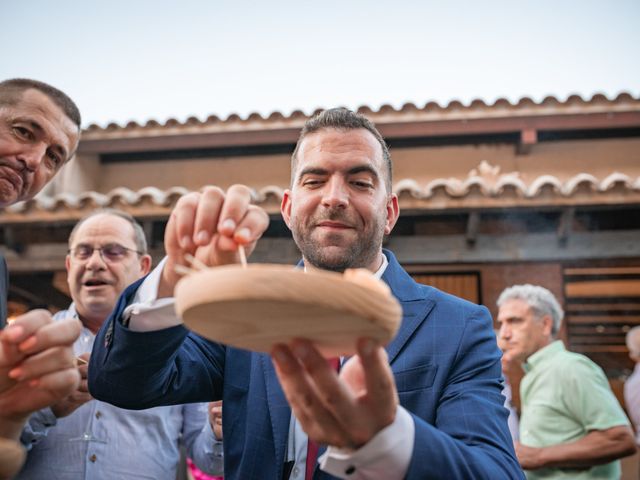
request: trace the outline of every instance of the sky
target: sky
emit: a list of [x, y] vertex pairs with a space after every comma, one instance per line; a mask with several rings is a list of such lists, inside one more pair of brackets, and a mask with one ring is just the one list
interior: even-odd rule
[[52, 84], [69, 94], [82, 110], [84, 126], [157, 120], [220, 117], [237, 114], [244, 118], [254, 111], [265, 116], [277, 110], [286, 115], [298, 109], [308, 114], [316, 109], [343, 105], [354, 109], [364, 104], [376, 110], [385, 103], [398, 108], [409, 101], [421, 107], [431, 100], [444, 105], [455, 99], [467, 104], [478, 97], [490, 104], [502, 96], [513, 102], [527, 95], [537, 101], [551, 94], [562, 100], [575, 93], [586, 98], [601, 92], [611, 98], [624, 91], [640, 97], [640, 0], [483, 0], [290, 1], [142, 0], [79, 1], [75, 0], [0, 0], [0, 79], [29, 76]]

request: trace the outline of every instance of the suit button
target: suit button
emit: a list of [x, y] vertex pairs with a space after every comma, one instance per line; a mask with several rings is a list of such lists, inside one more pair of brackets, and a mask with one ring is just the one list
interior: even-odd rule
[[94, 464], [97, 459], [97, 458], [95, 454], [92, 454], [89, 458], [89, 460]]

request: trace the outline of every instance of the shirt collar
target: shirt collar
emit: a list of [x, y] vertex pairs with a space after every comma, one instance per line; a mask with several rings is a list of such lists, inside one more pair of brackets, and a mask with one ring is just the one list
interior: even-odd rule
[[75, 305], [76, 304], [72, 302], [69, 306], [67, 310], [67, 318], [71, 317], [72, 318], [79, 318]]
[[530, 371], [536, 367], [551, 359], [556, 355], [565, 350], [564, 344], [561, 340], [557, 340], [537, 351], [528, 358], [523, 366], [526, 373]]
[[[381, 265], [376, 272], [372, 273], [378, 280], [380, 280], [385, 271], [389, 264], [388, 260], [385, 254], [381, 253], [382, 258], [382, 262]], [[306, 266], [302, 266], [305, 272], [307, 271]]]
[[381, 278], [389, 264], [387, 257], [383, 254], [381, 254], [382, 258], [382, 263], [378, 270], [374, 273], [374, 275], [377, 279], [381, 279]]

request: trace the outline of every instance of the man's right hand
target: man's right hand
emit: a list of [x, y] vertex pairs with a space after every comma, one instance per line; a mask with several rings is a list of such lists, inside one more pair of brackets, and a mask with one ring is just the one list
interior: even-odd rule
[[247, 255], [254, 249], [257, 241], [268, 226], [269, 220], [268, 215], [260, 208], [251, 204], [251, 190], [243, 185], [234, 185], [225, 192], [218, 187], [207, 187], [200, 192], [193, 192], [180, 198], [172, 212], [165, 231], [165, 247], [167, 259], [162, 275], [158, 291], [158, 298], [172, 296], [174, 288], [180, 276], [175, 270], [175, 265], [188, 265], [184, 258], [186, 254], [191, 254], [206, 265], [212, 267], [239, 262], [237, 250], [239, 245], [244, 245]]
[[[51, 406], [51, 410], [58, 419], [69, 415], [82, 405], [93, 399], [89, 392], [87, 383], [88, 363], [78, 365], [78, 372], [80, 373], [81, 379], [80, 383], [77, 389], [64, 399]], [[85, 353], [77, 357], [88, 362], [90, 357], [90, 353]]]

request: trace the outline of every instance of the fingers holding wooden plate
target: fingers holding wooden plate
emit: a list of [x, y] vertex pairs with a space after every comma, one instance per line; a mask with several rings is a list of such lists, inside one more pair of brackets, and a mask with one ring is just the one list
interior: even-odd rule
[[401, 307], [385, 285], [368, 273], [338, 273], [322, 271], [305, 272], [288, 266], [255, 264], [244, 268], [236, 265], [213, 268], [194, 273], [183, 278], [176, 287], [176, 309], [187, 327], [206, 338], [235, 347], [256, 351], [269, 352], [275, 343], [287, 343], [294, 338], [308, 338], [327, 357], [354, 354], [357, 338], [370, 336], [382, 344], [388, 343], [397, 332], [402, 316]]

